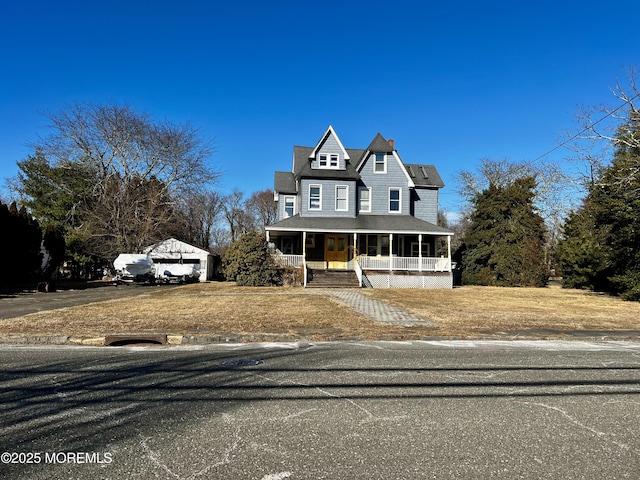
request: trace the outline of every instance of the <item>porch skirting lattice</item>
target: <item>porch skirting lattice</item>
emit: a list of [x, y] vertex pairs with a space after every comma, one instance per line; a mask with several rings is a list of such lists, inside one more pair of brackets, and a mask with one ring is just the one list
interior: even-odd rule
[[403, 288], [426, 289], [449, 289], [453, 288], [453, 276], [451, 272], [441, 272], [418, 274], [405, 274], [374, 272], [363, 272], [363, 277], [362, 281], [363, 287], [376, 288]]

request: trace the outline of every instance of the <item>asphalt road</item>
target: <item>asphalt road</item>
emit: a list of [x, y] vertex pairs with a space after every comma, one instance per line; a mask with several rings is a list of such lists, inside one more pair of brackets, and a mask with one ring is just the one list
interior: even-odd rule
[[25, 479], [293, 479], [485, 479], [496, 478], [515, 479], [640, 478], [640, 343], [616, 342], [380, 342], [300, 344], [209, 345], [196, 347], [108, 348], [49, 346], [0, 346], [0, 425], [2, 429], [0, 478]]

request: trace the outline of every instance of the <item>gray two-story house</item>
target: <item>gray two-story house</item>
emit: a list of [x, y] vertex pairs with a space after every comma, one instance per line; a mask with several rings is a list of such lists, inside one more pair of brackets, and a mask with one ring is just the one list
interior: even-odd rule
[[378, 133], [366, 149], [345, 148], [333, 128], [330, 126], [314, 147], [294, 147], [291, 172], [275, 172], [274, 193], [278, 208], [277, 222], [266, 227], [269, 241], [274, 245], [280, 264], [303, 268], [305, 287], [323, 271], [352, 272], [359, 286], [411, 288], [452, 288], [452, 279], [450, 242], [453, 232], [437, 225], [439, 189], [444, 186], [435, 166], [404, 163], [395, 149], [393, 140], [387, 141]]

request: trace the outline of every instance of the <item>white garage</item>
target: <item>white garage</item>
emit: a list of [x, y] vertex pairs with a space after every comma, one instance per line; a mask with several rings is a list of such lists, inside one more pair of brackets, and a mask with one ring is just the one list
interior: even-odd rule
[[174, 269], [176, 265], [189, 265], [200, 272], [199, 281], [203, 281], [212, 280], [214, 273], [214, 266], [213, 255], [209, 252], [174, 238], [171, 238], [145, 248], [143, 252], [147, 254], [151, 257], [158, 272]]

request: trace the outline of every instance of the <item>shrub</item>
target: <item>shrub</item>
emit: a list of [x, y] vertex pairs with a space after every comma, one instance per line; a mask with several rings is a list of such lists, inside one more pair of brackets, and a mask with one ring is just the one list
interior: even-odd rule
[[248, 232], [243, 235], [229, 247], [223, 259], [223, 271], [227, 280], [234, 281], [241, 286], [271, 286], [280, 284], [280, 276], [269, 250], [265, 235], [257, 232]]

